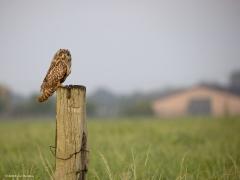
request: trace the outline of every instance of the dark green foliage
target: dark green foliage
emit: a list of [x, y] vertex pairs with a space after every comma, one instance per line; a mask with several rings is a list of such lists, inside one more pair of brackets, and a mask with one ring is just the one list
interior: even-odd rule
[[6, 111], [6, 102], [5, 104], [4, 99], [0, 97], [0, 114]]
[[19, 102], [18, 103], [14, 108], [12, 112], [13, 115], [18, 116], [22, 116], [31, 115], [29, 116], [38, 115], [44, 116], [49, 115], [53, 115], [55, 112], [55, 97], [51, 97], [46, 101], [42, 103], [39, 103], [37, 100], [37, 94], [33, 94], [33, 95]]
[[87, 116], [93, 117], [91, 116], [96, 116], [97, 112], [97, 108], [96, 104], [95, 104], [91, 102], [87, 102], [86, 106], [87, 112]]
[[151, 103], [147, 101], [136, 101], [138, 102], [127, 104], [125, 104], [121, 109], [121, 115], [130, 116], [149, 116], [153, 115], [152, 106], [151, 108]]

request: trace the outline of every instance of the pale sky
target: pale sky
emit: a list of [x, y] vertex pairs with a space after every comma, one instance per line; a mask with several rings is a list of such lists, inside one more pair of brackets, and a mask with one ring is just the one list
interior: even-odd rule
[[150, 90], [167, 86], [187, 86], [202, 81], [216, 81], [225, 84], [232, 70], [240, 69], [240, 0], [234, 0], [78, 0], [74, 1], [68, 0], [43, 0], [39, 1], [29, 0], [0, 0], [0, 50], [1, 54], [0, 77], [0, 84], [8, 85], [14, 92], [25, 94], [35, 91], [39, 91], [40, 86], [54, 54], [60, 48], [68, 48], [72, 54], [72, 73], [64, 84], [84, 84], [90, 92], [99, 87], [106, 87], [118, 93], [126, 93], [138, 90]]

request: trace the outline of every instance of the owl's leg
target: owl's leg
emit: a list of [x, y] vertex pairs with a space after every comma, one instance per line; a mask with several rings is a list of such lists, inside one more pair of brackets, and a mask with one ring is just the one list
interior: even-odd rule
[[61, 83], [59, 82], [58, 81], [57, 88], [62, 87], [63, 87]]

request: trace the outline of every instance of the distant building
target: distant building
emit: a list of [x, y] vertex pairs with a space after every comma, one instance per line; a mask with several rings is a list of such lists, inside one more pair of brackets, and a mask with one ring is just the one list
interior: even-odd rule
[[160, 98], [153, 103], [153, 110], [157, 116], [168, 117], [193, 115], [208, 116], [215, 116], [236, 115], [240, 115], [240, 96], [233, 94], [228, 91], [208, 86], [201, 85], [191, 88], [187, 89], [165, 97]]

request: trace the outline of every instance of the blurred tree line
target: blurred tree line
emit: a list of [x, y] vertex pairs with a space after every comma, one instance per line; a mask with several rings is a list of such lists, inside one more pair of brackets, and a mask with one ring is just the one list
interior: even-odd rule
[[[146, 93], [136, 92], [131, 94], [125, 95], [117, 95], [106, 89], [101, 88], [91, 94], [87, 95], [87, 115], [90, 117], [105, 117], [138, 116], [153, 116], [152, 106], [152, 102], [158, 98], [164, 97], [172, 94], [182, 90], [182, 88], [168, 88], [154, 91]], [[12, 93], [10, 89], [0, 85], [0, 116], [13, 116], [17, 117], [26, 116], [55, 116], [55, 102], [56, 104], [55, 96], [49, 98], [47, 102], [41, 103], [37, 102], [38, 93], [25, 97]], [[224, 89], [235, 94], [240, 95], [240, 70], [232, 73], [228, 85], [223, 87], [215, 83], [207, 84], [219, 88]]]
[[45, 103], [38, 103], [37, 100], [37, 94], [33, 94], [27, 97], [24, 97], [19, 95], [13, 94], [13, 93], [9, 91], [9, 96], [8, 96], [3, 99], [0, 95], [0, 116], [10, 116], [14, 117], [33, 116], [49, 116], [54, 114], [55, 112], [55, 97], [51, 98]]
[[[108, 117], [131, 116], [149, 116], [153, 114], [151, 107], [151, 100], [143, 95], [144, 94], [135, 93], [131, 95], [127, 95], [123, 96], [114, 94], [108, 90], [100, 89], [87, 96], [87, 115], [90, 117]], [[8, 95], [4, 94], [0, 95], [0, 116], [11, 116], [15, 117], [36, 116], [53, 116], [55, 113], [56, 96], [50, 97], [47, 101], [43, 103], [39, 103], [37, 100], [38, 94], [36, 93], [26, 97], [14, 94], [10, 90], [6, 90]]]
[[55, 96], [51, 98], [49, 98], [49, 100], [44, 103], [41, 103], [37, 102], [37, 100], [38, 94], [33, 94], [28, 97], [24, 98], [15, 105], [12, 110], [12, 115], [17, 116], [35, 115], [40, 116], [44, 116], [53, 115], [55, 112]]
[[153, 113], [151, 105], [153, 99], [148, 96], [144, 94], [139, 93], [135, 93], [128, 95], [118, 95], [114, 94], [110, 91], [105, 89], [99, 89], [87, 98], [87, 111], [89, 116], [98, 117], [110, 117], [131, 116], [149, 116], [153, 115]]

